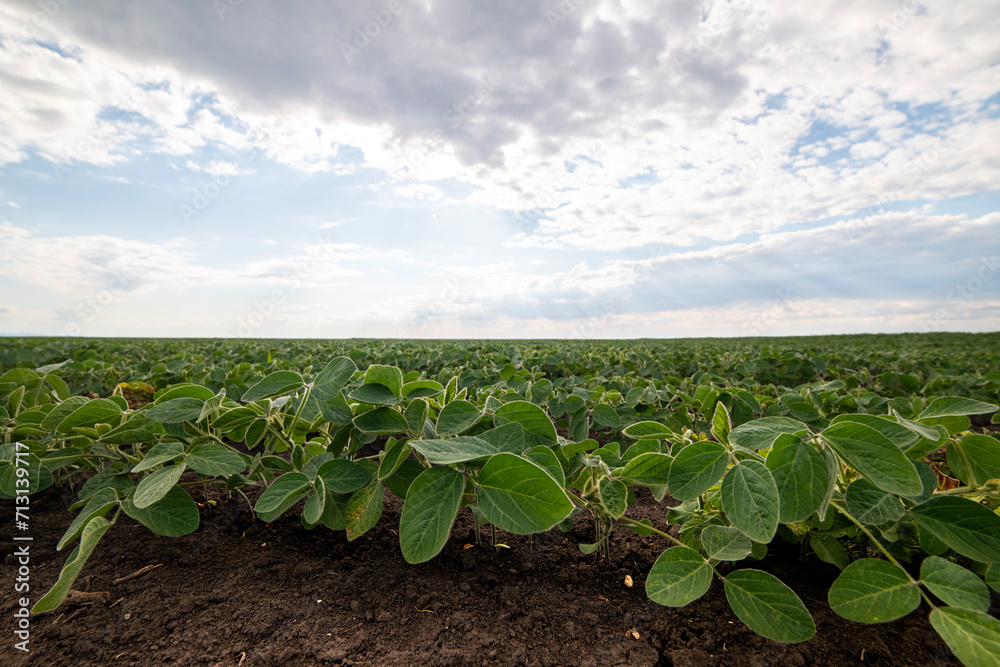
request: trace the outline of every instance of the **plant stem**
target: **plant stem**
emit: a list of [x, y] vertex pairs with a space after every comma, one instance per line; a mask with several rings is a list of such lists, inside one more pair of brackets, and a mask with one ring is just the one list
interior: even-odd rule
[[307, 385], [299, 406], [293, 418], [291, 425], [288, 430], [291, 438], [294, 438], [294, 430], [305, 404], [311, 393], [311, 385]]

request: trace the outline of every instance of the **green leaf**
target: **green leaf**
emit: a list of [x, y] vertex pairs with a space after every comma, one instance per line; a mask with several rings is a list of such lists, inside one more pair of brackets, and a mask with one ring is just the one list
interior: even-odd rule
[[541, 466], [509, 453], [501, 453], [492, 457], [482, 469], [479, 480], [478, 501], [481, 510], [489, 522], [508, 532], [526, 534], [548, 530], [567, 517], [574, 508], [573, 503], [556, 481]]
[[278, 371], [270, 374], [249, 388], [247, 392], [243, 395], [241, 400], [245, 403], [289, 393], [299, 390], [304, 386], [304, 381], [301, 375], [292, 371]]
[[90, 498], [103, 488], [111, 488], [115, 489], [119, 497], [125, 497], [131, 492], [135, 485], [130, 476], [111, 468], [107, 468], [100, 471], [84, 483], [78, 495], [81, 500]]
[[722, 482], [720, 497], [723, 509], [730, 522], [752, 540], [764, 544], [769, 543], [774, 537], [779, 521], [779, 503], [778, 490], [773, 478], [765, 465], [753, 460], [744, 460], [729, 469]]
[[[895, 422], [880, 416], [864, 414], [846, 414], [837, 416], [832, 423], [850, 422], [863, 424], [872, 428], [884, 435], [898, 447], [904, 451], [918, 442], [921, 437], [908, 428], [900, 423]], [[937, 435], [934, 430], [920, 424], [921, 428]]]
[[1000, 441], [989, 436], [978, 434], [968, 434], [948, 446], [946, 454], [948, 465], [956, 476], [966, 485], [977, 486], [984, 484], [988, 480], [1000, 478]]
[[182, 474], [186, 469], [186, 464], [182, 464], [166, 466], [143, 478], [139, 483], [131, 499], [135, 507], [139, 509], [144, 509], [163, 498], [177, 482]]
[[325, 486], [321, 478], [316, 478], [313, 483], [314, 491], [313, 495], [309, 497], [303, 509], [302, 517], [307, 523], [315, 525], [321, 522], [324, 513], [326, 497], [326, 493]]
[[228, 477], [243, 472], [247, 466], [246, 462], [240, 454], [223, 445], [209, 443], [196, 446], [185, 458], [187, 465], [197, 473], [207, 476], [219, 476]]
[[848, 487], [846, 493], [846, 502], [849, 512], [860, 522], [869, 525], [881, 525], [891, 522], [895, 522], [903, 516], [905, 509], [902, 503], [897, 496], [887, 493], [876, 487], [866, 478], [857, 478]]
[[408, 440], [404, 438], [393, 443], [385, 449], [379, 466], [378, 475], [378, 480], [383, 481], [392, 475], [396, 471], [411, 452], [412, 448]]
[[877, 487], [889, 493], [906, 496], [921, 494], [922, 486], [920, 478], [913, 464], [893, 442], [880, 432], [869, 426], [863, 424], [850, 422], [840, 422], [830, 426], [822, 432], [822, 437], [840, 457], [866, 477]]
[[476, 437], [493, 445], [501, 452], [520, 454], [525, 450], [527, 446], [524, 428], [518, 423], [510, 423], [486, 431], [479, 434]]
[[499, 448], [492, 444], [475, 436], [459, 436], [452, 439], [418, 440], [410, 441], [411, 447], [422, 455], [431, 463], [441, 465], [448, 465], [488, 458], [502, 452]]
[[82, 530], [81, 541], [68, 558], [55, 584], [32, 608], [32, 613], [39, 613], [57, 608], [64, 600], [78, 575], [101, 538], [112, 524], [105, 518], [98, 516], [88, 521]]
[[379, 384], [387, 387], [394, 397], [398, 398], [402, 398], [401, 389], [403, 384], [401, 371], [398, 367], [376, 364], [372, 364], [367, 369], [364, 376], [364, 385], [373, 384]]
[[658, 422], [650, 421], [641, 421], [625, 428], [622, 432], [627, 436], [634, 439], [649, 438], [666, 439], [675, 434], [666, 426]]
[[705, 527], [701, 534], [701, 538], [703, 545], [703, 553], [709, 558], [724, 561], [736, 561], [744, 559], [752, 552], [752, 541], [739, 529], [729, 526], [710, 525]]
[[1000, 653], [1000, 621], [983, 613], [950, 607], [933, 609], [930, 615], [930, 623], [959, 659], [967, 667], [996, 667], [999, 661], [997, 657]]
[[334, 459], [323, 464], [318, 469], [317, 476], [321, 478], [327, 490], [335, 494], [346, 494], [356, 492], [370, 483], [372, 475], [367, 469], [355, 462], [344, 459]]
[[[605, 404], [596, 404], [591, 411], [591, 418], [598, 427], [610, 427], [617, 430], [621, 428], [621, 419], [613, 407]], [[534, 394], [534, 386], [532, 389]]]
[[433, 380], [426, 379], [422, 380], [417, 380], [410, 382], [404, 383], [401, 389], [401, 393], [404, 398], [409, 398], [413, 399], [437, 396], [444, 391], [444, 386], [440, 383]]
[[806, 641], [815, 635], [815, 624], [804, 604], [792, 590], [771, 574], [753, 569], [743, 569], [730, 573], [725, 579], [725, 593], [731, 607], [736, 615], [753, 631], [772, 640], [790, 643]]
[[775, 440], [766, 460], [766, 465], [775, 481], [779, 496], [779, 522], [790, 523], [804, 520], [820, 509], [832, 484], [832, 480], [826, 460], [815, 448], [792, 435], [783, 434]]
[[411, 564], [424, 562], [434, 557], [442, 550], [448, 539], [460, 506], [465, 484], [465, 477], [454, 469], [447, 467], [435, 467], [426, 470], [417, 477], [409, 487], [400, 516], [399, 535], [401, 548], [404, 558]]
[[145, 508], [137, 508], [129, 498], [122, 505], [122, 509], [126, 514], [149, 528], [154, 534], [173, 537], [184, 535], [192, 532], [198, 527], [200, 518], [195, 502], [185, 490], [173, 485], [162, 499]]
[[157, 405], [173, 399], [184, 397], [188, 397], [197, 399], [203, 402], [215, 396], [211, 389], [200, 385], [188, 383], [173, 385], [157, 392], [154, 396], [154, 404]]
[[475, 404], [462, 400], [455, 400], [443, 407], [438, 418], [436, 429], [438, 436], [458, 435], [471, 427], [479, 420], [483, 413]]
[[1000, 562], [1000, 517], [986, 507], [967, 498], [948, 496], [937, 496], [912, 508], [910, 512], [918, 527], [924, 529], [960, 554], [982, 563], [991, 563]]
[[[73, 434], [73, 427], [91, 427], [98, 423], [103, 423], [115, 425], [119, 422], [122, 416], [122, 409], [117, 403], [109, 399], [98, 398], [86, 402], [76, 408], [55, 426], [55, 430], [62, 434]], [[47, 425], [48, 419], [42, 421], [42, 428], [52, 428]]]
[[868, 558], [852, 562], [841, 574], [831, 587], [827, 598], [834, 612], [849, 620], [862, 623], [883, 623], [903, 617], [915, 610], [920, 605], [920, 594], [918, 588], [901, 568], [887, 561]]
[[658, 604], [673, 607], [682, 607], [703, 596], [710, 588], [712, 577], [712, 567], [698, 552], [687, 547], [675, 546], [663, 552], [655, 562], [647, 577], [645, 587], [647, 596]]
[[565, 486], [566, 480], [564, 471], [558, 457], [552, 449], [542, 444], [531, 449], [524, 453], [525, 457], [534, 462], [546, 470], [557, 482], [561, 486]]
[[156, 466], [173, 460], [184, 455], [183, 444], [176, 442], [166, 442], [157, 444], [150, 448], [141, 462], [132, 468], [131, 472], [136, 473], [150, 469]]
[[721, 444], [707, 441], [700, 441], [687, 446], [674, 458], [668, 473], [668, 486], [670, 495], [680, 500], [693, 500], [716, 484], [722, 477], [725, 472], [729, 454]]
[[987, 584], [978, 576], [964, 567], [937, 556], [930, 556], [923, 561], [920, 572], [921, 581], [933, 594], [950, 606], [973, 611], [987, 612], [990, 607], [990, 593]]
[[156, 422], [164, 424], [173, 424], [187, 422], [197, 422], [205, 405], [204, 401], [190, 397], [179, 397], [151, 406], [142, 413], [147, 417]]
[[672, 459], [669, 455], [656, 452], [647, 452], [639, 455], [627, 462], [622, 472], [622, 478], [626, 479], [635, 484], [650, 486], [664, 486], [669, 484], [669, 475]]
[[729, 412], [725, 405], [720, 401], [716, 406], [715, 411], [713, 415], [711, 431], [716, 440], [724, 444], [729, 444], [728, 436], [732, 429], [732, 425]]
[[357, 370], [355, 363], [348, 357], [340, 356], [331, 360], [315, 378], [313, 391], [323, 397], [330, 398], [339, 395], [344, 386], [348, 383], [353, 375]]
[[814, 533], [810, 535], [809, 544], [819, 559], [824, 562], [835, 565], [842, 571], [850, 564], [850, 556], [842, 544], [835, 538], [829, 534], [821, 533]]
[[56, 550], [61, 551], [66, 544], [76, 539], [81, 533], [85, 525], [93, 518], [103, 516], [118, 503], [118, 497], [114, 490], [106, 487], [94, 495], [87, 503], [71, 524], [57, 544]]
[[957, 397], [940, 397], [934, 399], [918, 417], [918, 420], [933, 418], [988, 414], [998, 411], [999, 406], [967, 398]]
[[987, 569], [985, 577], [985, 581], [988, 585], [991, 588], [995, 591], [1000, 592], [1000, 565], [996, 564], [991, 564]]
[[755, 450], [771, 447], [775, 440], [782, 434], [804, 435], [809, 432], [808, 426], [797, 420], [786, 417], [771, 416], [744, 423], [731, 431], [729, 435], [729, 442], [748, 449]]
[[378, 435], [391, 435], [405, 433], [408, 429], [408, 425], [403, 415], [399, 412], [389, 407], [380, 407], [373, 410], [359, 414], [354, 418], [353, 422], [356, 428], [363, 432]]
[[550, 419], [542, 409], [538, 406], [526, 401], [514, 401], [504, 405], [495, 411], [495, 421], [497, 426], [509, 423], [519, 423], [525, 431], [525, 440], [532, 447], [538, 445], [557, 446], [557, 436], [555, 428]]
[[320, 522], [332, 530], [346, 530], [347, 524], [347, 510], [352, 494], [336, 494], [326, 491], [324, 501], [323, 513], [321, 517]]
[[346, 530], [348, 541], [353, 541], [375, 526], [381, 516], [383, 507], [384, 489], [383, 485], [375, 479], [370, 484], [355, 492], [351, 497], [347, 505]]
[[401, 399], [393, 393], [389, 387], [378, 383], [369, 383], [357, 388], [348, 394], [349, 398], [358, 402], [367, 404], [383, 406], [393, 406], [399, 403]]
[[621, 480], [613, 480], [606, 477], [601, 479], [599, 489], [602, 503], [612, 517], [616, 518], [621, 518], [627, 509], [628, 488]]
[[422, 433], [429, 413], [429, 405], [426, 400], [419, 399], [415, 399], [405, 408], [404, 418], [407, 425], [407, 431], [419, 437]]
[[274, 520], [304, 496], [310, 484], [309, 478], [305, 474], [298, 472], [289, 472], [275, 479], [262, 494], [256, 502], [254, 509], [258, 516], [265, 522], [270, 522]]
[[412, 483], [425, 469], [421, 464], [412, 459], [405, 459], [394, 473], [385, 480], [385, 484], [394, 495], [401, 499], [405, 499], [409, 487]]

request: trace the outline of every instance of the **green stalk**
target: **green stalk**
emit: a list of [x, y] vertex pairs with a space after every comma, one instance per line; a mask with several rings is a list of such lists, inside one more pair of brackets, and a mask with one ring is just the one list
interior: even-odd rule
[[304, 406], [310, 395], [312, 387], [311, 385], [306, 385], [306, 388], [299, 406], [294, 416], [290, 427], [288, 431], [290, 438], [294, 438], [294, 430]]

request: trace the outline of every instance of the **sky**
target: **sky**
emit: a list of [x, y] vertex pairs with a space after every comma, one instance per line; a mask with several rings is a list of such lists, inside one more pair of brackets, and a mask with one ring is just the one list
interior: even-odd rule
[[699, 3], [643, 0], [385, 0], [346, 2], [235, 0], [0, 0], [0, 334], [328, 338], [627, 338], [1000, 330], [1000, 16], [995, 1], [872, 0], [814, 3], [738, 0]]

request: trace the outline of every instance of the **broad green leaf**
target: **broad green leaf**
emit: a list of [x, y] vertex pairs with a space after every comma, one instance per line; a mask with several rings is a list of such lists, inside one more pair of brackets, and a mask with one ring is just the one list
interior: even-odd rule
[[992, 479], [1000, 478], [1000, 441], [989, 436], [978, 434], [969, 434], [962, 437], [960, 441], [953, 442], [948, 446], [946, 454], [948, 465], [956, 477], [966, 484], [972, 486], [979, 486]]
[[720, 401], [716, 406], [715, 411], [713, 415], [711, 431], [716, 440], [724, 444], [729, 444], [729, 440], [728, 436], [732, 429], [732, 425], [729, 412], [725, 405]]
[[326, 490], [322, 478], [316, 478], [313, 482], [314, 491], [313, 495], [309, 497], [303, 509], [303, 518], [307, 523], [315, 525], [321, 522], [324, 513], [326, 500]]
[[525, 431], [525, 440], [532, 447], [538, 445], [557, 446], [557, 436], [555, 428], [547, 414], [538, 406], [526, 401], [513, 401], [497, 409], [495, 413], [495, 421], [497, 426], [509, 423], [519, 423]]
[[[87, 398], [80, 396], [72, 396], [53, 408], [43, 420], [41, 423], [42, 428], [49, 431], [56, 430], [60, 423], [80, 407], [89, 403]], [[72, 426], [65, 432], [70, 434]], [[109, 410], [108, 414], [111, 414]]]
[[76, 539], [81, 533], [85, 525], [94, 517], [103, 516], [118, 503], [118, 497], [114, 490], [106, 487], [94, 495], [87, 503], [65, 532], [56, 547], [56, 551], [61, 551], [66, 544]]
[[379, 466], [378, 475], [378, 480], [383, 481], [392, 475], [396, 471], [411, 452], [412, 448], [408, 440], [404, 438], [393, 443], [385, 449]]
[[640, 454], [626, 463], [621, 476], [635, 484], [650, 486], [666, 486], [669, 482], [669, 475], [672, 459], [669, 455], [656, 452], [649, 452]]
[[355, 492], [369, 484], [372, 478], [372, 474], [358, 463], [344, 459], [335, 459], [326, 462], [318, 468], [317, 476], [322, 478], [326, 489], [333, 494], [346, 494]]
[[962, 397], [939, 397], [930, 402], [926, 409], [918, 417], [918, 421], [932, 418], [989, 414], [995, 412], [1000, 408], [996, 405]]
[[899, 567], [887, 561], [865, 558], [851, 563], [841, 574], [831, 587], [827, 598], [834, 612], [849, 620], [862, 623], [882, 623], [900, 618], [914, 611], [920, 605], [920, 594], [918, 588]]
[[923, 488], [921, 494], [914, 496], [905, 496], [905, 498], [916, 504], [922, 503], [932, 497], [938, 482], [936, 473], [925, 463], [915, 460], [914, 464], [921, 478]]
[[105, 518], [98, 516], [88, 521], [82, 530], [81, 541], [71, 554], [64, 565], [59, 577], [51, 589], [32, 608], [32, 613], [38, 613], [55, 609], [63, 602], [79, 573], [101, 538], [112, 524]]
[[144, 509], [163, 498], [177, 482], [182, 474], [186, 469], [186, 463], [166, 466], [143, 478], [139, 483], [131, 499], [135, 507], [139, 509]]
[[[660, 442], [653, 438], [645, 438], [637, 441], [627, 448], [621, 457], [623, 464], [627, 464], [642, 454], [651, 453], [661, 453]], [[661, 483], [665, 485], [665, 481]]]
[[489, 522], [504, 530], [519, 534], [528, 534], [547, 530], [566, 518], [574, 508], [573, 503], [556, 481], [541, 466], [509, 453], [493, 455], [480, 472], [478, 496], [479, 507]]
[[1000, 593], [1000, 565], [996, 564], [991, 564], [987, 569], [985, 577], [985, 581], [991, 589]]
[[[946, 417], [932, 417], [921, 419], [922, 423], [937, 430], [942, 428], [948, 437], [954, 436], [962, 432], [969, 430], [971, 426], [971, 421], [969, 417], [965, 416], [950, 416]], [[922, 448], [919, 443], [907, 450], [908, 455], [913, 458], [912, 450]], [[929, 453], [938, 447], [928, 448]], [[941, 446], [939, 441], [936, 445]]]
[[594, 406], [591, 412], [591, 418], [598, 427], [610, 427], [618, 430], [621, 426], [621, 420], [614, 408], [609, 405], [603, 404], [599, 404]]
[[341, 356], [332, 359], [314, 379], [314, 392], [324, 397], [332, 397], [339, 395], [344, 386], [348, 383], [353, 375], [357, 370], [355, 363], [348, 357]]
[[729, 454], [721, 444], [707, 441], [693, 443], [684, 448], [673, 460], [668, 473], [668, 487], [670, 495], [680, 500], [693, 500], [716, 484], [722, 477], [725, 472]]
[[868, 480], [864, 478], [857, 478], [848, 487], [846, 493], [846, 503], [849, 511], [859, 522], [870, 525], [881, 525], [891, 522], [895, 522], [903, 516], [905, 509], [899, 498], [876, 487]]
[[477, 435], [476, 437], [493, 445], [501, 452], [520, 454], [525, 450], [527, 445], [526, 441], [524, 428], [518, 423], [509, 423], [486, 431]]
[[402, 398], [401, 389], [403, 384], [401, 371], [398, 367], [376, 364], [371, 364], [365, 372], [363, 385], [374, 384], [379, 384], [387, 387], [394, 397], [398, 398]]
[[241, 406], [239, 407], [230, 409], [223, 412], [211, 422], [212, 427], [224, 433], [227, 433], [247, 426], [260, 416], [249, 407]]
[[557, 482], [561, 486], [565, 486], [566, 482], [565, 473], [559, 460], [554, 451], [549, 447], [543, 445], [539, 445], [524, 452], [524, 456], [537, 464], [546, 470]]
[[930, 615], [930, 623], [946, 643], [966, 667], [996, 667], [1000, 662], [996, 656], [1000, 656], [1000, 620], [983, 613], [950, 607], [933, 609]]
[[425, 469], [421, 464], [412, 459], [406, 459], [400, 465], [397, 471], [385, 480], [385, 484], [394, 495], [401, 499], [405, 499], [409, 487], [412, 483]]
[[990, 607], [990, 593], [987, 584], [978, 576], [964, 567], [937, 556], [930, 556], [923, 561], [920, 571], [921, 582], [936, 596], [950, 606], [974, 611], [987, 612]]
[[479, 420], [483, 413], [476, 405], [464, 400], [455, 400], [443, 407], [437, 420], [436, 431], [439, 437], [457, 435], [467, 430]]
[[136, 473], [141, 472], [184, 455], [183, 444], [176, 442], [166, 442], [157, 444], [150, 448], [141, 462], [132, 468], [131, 472]]
[[766, 465], [775, 481], [779, 496], [779, 522], [786, 523], [801, 521], [809, 517], [821, 507], [832, 484], [832, 480], [826, 460], [813, 446], [802, 442], [797, 436], [782, 434], [775, 440], [766, 460]]
[[818, 558], [824, 562], [835, 565], [842, 571], [850, 564], [850, 556], [844, 547], [837, 539], [830, 535], [825, 533], [811, 533], [809, 541], [809, 545], [813, 550]]
[[400, 390], [403, 397], [412, 399], [437, 396], [444, 391], [444, 386], [440, 383], [434, 380], [424, 379], [405, 383]]
[[628, 489], [622, 481], [618, 480], [613, 480], [606, 477], [601, 479], [599, 489], [602, 503], [612, 517], [616, 518], [621, 518], [627, 509]]
[[1000, 562], [1000, 517], [988, 508], [967, 498], [948, 496], [938, 496], [930, 499], [912, 508], [910, 513], [919, 527], [925, 530], [960, 554], [982, 563], [991, 563]]
[[356, 415], [353, 421], [356, 428], [363, 432], [378, 435], [392, 435], [404, 433], [408, 430], [408, 425], [403, 415], [399, 412], [390, 407], [381, 407]]
[[135, 486], [135, 484], [128, 474], [122, 473], [110, 467], [100, 471], [84, 483], [78, 495], [80, 500], [85, 500], [91, 497], [103, 488], [111, 488], [115, 489], [119, 497], [124, 497], [128, 495]]
[[[22, 453], [19, 458], [20, 464], [0, 466], [0, 491], [6, 499], [13, 499], [17, 494], [18, 482], [27, 479], [28, 483], [27, 490], [29, 496], [35, 493], [41, 488], [43, 470], [48, 471], [42, 466], [41, 461], [36, 455], [30, 453], [26, 455]], [[27, 476], [18, 475], [19, 469], [25, 471]]]
[[778, 490], [773, 478], [765, 465], [754, 460], [745, 460], [730, 468], [723, 479], [720, 494], [722, 506], [730, 522], [752, 540], [764, 544], [769, 543], [774, 537], [779, 521], [779, 503]]
[[435, 467], [426, 470], [417, 477], [409, 487], [400, 516], [399, 535], [402, 553], [408, 563], [418, 563], [430, 560], [442, 550], [448, 539], [460, 506], [466, 480], [460, 472], [448, 467]]
[[154, 404], [157, 405], [173, 399], [185, 397], [197, 399], [202, 402], [206, 401], [214, 396], [214, 392], [210, 389], [200, 385], [188, 383], [173, 385], [156, 392], [154, 396]]
[[752, 541], [743, 532], [736, 528], [728, 526], [709, 525], [705, 527], [701, 534], [704, 554], [709, 558], [724, 561], [736, 561], [744, 559], [752, 552]]
[[347, 505], [346, 526], [346, 534], [349, 542], [355, 540], [376, 525], [382, 513], [384, 493], [384, 486], [376, 478], [370, 484], [355, 492], [351, 497]]
[[393, 406], [399, 403], [401, 399], [393, 393], [389, 387], [378, 383], [365, 384], [350, 392], [347, 396], [351, 399], [362, 403], [380, 406]]
[[663, 552], [655, 562], [647, 577], [645, 587], [647, 596], [658, 604], [673, 607], [682, 607], [703, 596], [710, 588], [712, 577], [712, 567], [698, 552], [687, 547], [675, 546]]
[[254, 510], [263, 521], [268, 522], [272, 521], [302, 498], [310, 484], [309, 477], [299, 472], [289, 472], [275, 479], [261, 495], [255, 505]]
[[292, 371], [278, 371], [270, 374], [249, 388], [242, 398], [245, 403], [289, 393], [300, 390], [304, 385], [304, 381], [301, 375]]
[[790, 643], [806, 641], [815, 635], [815, 625], [811, 616], [798, 596], [782, 582], [769, 573], [752, 569], [743, 569], [730, 573], [725, 579], [725, 593], [731, 607], [736, 615], [753, 631], [772, 640]]
[[[62, 419], [54, 429], [62, 434], [73, 434], [73, 427], [91, 427], [98, 423], [103, 423], [115, 425], [119, 422], [122, 416], [122, 409], [117, 403], [109, 399], [97, 398], [82, 404]], [[42, 420], [42, 427], [46, 428], [46, 420]]]
[[625, 428], [622, 432], [627, 436], [634, 439], [649, 438], [656, 438], [660, 439], [672, 437], [674, 434], [668, 427], [658, 422], [650, 421], [643, 421], [631, 425]]
[[729, 433], [729, 442], [748, 449], [755, 450], [771, 447], [775, 440], [782, 434], [803, 435], [809, 433], [809, 427], [797, 420], [786, 417], [771, 416], [747, 422], [737, 427]]
[[163, 498], [149, 506], [144, 508], [137, 508], [130, 499], [125, 501], [122, 505], [123, 512], [143, 524], [155, 534], [164, 536], [175, 537], [190, 533], [197, 529], [200, 519], [197, 506], [188, 493], [182, 487], [172, 486]]
[[209, 443], [196, 446], [185, 458], [188, 467], [200, 474], [207, 476], [221, 476], [228, 477], [243, 472], [247, 467], [246, 462], [239, 453], [223, 445]]
[[164, 424], [176, 424], [186, 422], [197, 422], [202, 412], [205, 402], [191, 397], [179, 397], [151, 406], [142, 413], [147, 417], [156, 422]]
[[431, 463], [441, 465], [448, 465], [488, 458], [502, 452], [496, 446], [475, 436], [459, 436], [451, 439], [419, 440], [410, 441], [411, 447], [425, 457]]
[[422, 433], [429, 413], [429, 404], [424, 400], [419, 398], [414, 400], [405, 408], [404, 419], [407, 425], [407, 431], [419, 437]]
[[851, 422], [840, 422], [830, 426], [822, 432], [822, 437], [838, 455], [872, 482], [877, 487], [887, 492], [906, 496], [921, 494], [922, 486], [920, 478], [913, 464], [893, 442], [880, 432], [867, 425]]
[[[904, 451], [918, 442], [920, 437], [910, 429], [901, 424], [881, 416], [865, 414], [845, 414], [835, 417], [832, 423], [850, 422], [863, 424], [870, 427], [879, 432]], [[921, 425], [922, 428], [929, 431], [933, 430]]]

